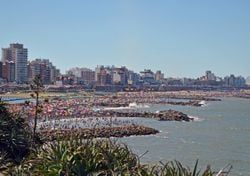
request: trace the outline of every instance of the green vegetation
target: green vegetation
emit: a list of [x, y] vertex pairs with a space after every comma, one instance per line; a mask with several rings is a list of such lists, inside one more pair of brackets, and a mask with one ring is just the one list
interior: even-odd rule
[[2, 155], [2, 159], [6, 157], [10, 159], [14, 162], [17, 163], [21, 161], [23, 157], [27, 154], [29, 147], [30, 144], [28, 140], [29, 139], [29, 135], [28, 130], [25, 129], [29, 127], [28, 126], [25, 122], [25, 121], [19, 114], [13, 115], [14, 114], [9, 114], [6, 108], [4, 103], [0, 100], [0, 154]]
[[[34, 145], [31, 135], [30, 129], [24, 118], [19, 114], [11, 114], [7, 111], [5, 103], [0, 100], [0, 162], [2, 165], [6, 163], [8, 163], [19, 164], [25, 156], [27, 156], [31, 150], [33, 143]], [[0, 167], [1, 169], [1, 164]]]
[[30, 126], [27, 123], [23, 114], [13, 114], [9, 113], [6, 107], [6, 105], [0, 98], [0, 172], [7, 169], [7, 167], [11, 167], [11, 166], [20, 164], [26, 156], [27, 157], [33, 150], [33, 149], [41, 145], [42, 143], [39, 136], [36, 135], [35, 138], [32, 134]]
[[112, 176], [119, 175], [151, 176], [157, 175], [166, 176], [196, 176], [200, 175], [205, 176], [212, 176], [213, 174], [210, 168], [208, 168], [201, 174], [197, 169], [197, 162], [194, 169], [186, 168], [176, 161], [152, 166], [141, 164], [137, 155], [133, 154], [126, 145], [119, 144], [116, 142], [109, 140], [89, 140], [85, 141], [81, 140], [71, 140], [69, 141], [58, 141], [44, 145], [38, 150], [30, 155], [27, 159], [22, 162], [22, 164], [9, 170], [8, 174], [19, 175], [70, 175], [74, 176], [87, 175], [108, 175]]

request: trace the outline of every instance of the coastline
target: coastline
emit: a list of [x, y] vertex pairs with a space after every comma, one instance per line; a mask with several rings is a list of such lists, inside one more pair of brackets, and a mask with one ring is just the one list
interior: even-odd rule
[[[86, 132], [87, 138], [94, 137], [120, 137], [134, 135], [142, 135], [155, 134], [158, 129], [150, 130], [149, 127], [136, 128], [136, 125], [130, 123], [116, 122], [120, 125], [113, 125], [112, 128], [107, 126], [108, 122], [112, 126], [112, 122], [105, 118], [117, 118], [124, 117], [129, 118], [134, 117], [151, 118], [160, 121], [184, 121], [188, 122], [195, 121], [198, 119], [181, 112], [169, 109], [164, 111], [148, 112], [146, 109], [150, 107], [146, 104], [160, 104], [162, 105], [167, 104], [179, 106], [197, 106], [198, 108], [206, 104], [206, 101], [221, 101], [220, 96], [216, 96], [216, 92], [212, 93], [198, 91], [194, 92], [180, 91], [176, 92], [122, 92], [104, 95], [96, 97], [95, 94], [89, 95], [89, 94], [85, 97], [81, 96], [71, 97], [67, 99], [56, 97], [52, 97], [43, 102], [43, 100], [40, 101], [43, 105], [43, 112], [39, 115], [40, 122], [52, 123], [46, 127], [46, 125], [39, 130], [46, 136], [47, 132], [42, 130], [53, 131], [60, 137], [60, 133], [58, 131], [65, 132], [69, 131], [83, 137]], [[104, 120], [92, 124], [85, 128], [70, 126], [67, 124], [59, 125], [59, 129], [53, 128], [53, 120], [59, 120], [59, 124], [61, 119], [87, 119], [91, 117]], [[32, 118], [34, 115], [34, 105], [31, 101], [27, 103], [17, 104], [9, 104], [9, 109], [13, 112], [22, 112], [28, 116], [32, 122]], [[97, 135], [93, 131], [93, 129], [100, 131], [102, 130], [103, 136], [101, 133]], [[99, 123], [106, 123], [106, 127], [101, 124], [97, 129], [96, 126]], [[114, 133], [106, 132], [110, 130], [115, 130]], [[131, 130], [130, 134], [127, 132], [127, 128]], [[79, 124], [83, 122], [75, 122]], [[116, 131], [120, 131], [120, 134]]]

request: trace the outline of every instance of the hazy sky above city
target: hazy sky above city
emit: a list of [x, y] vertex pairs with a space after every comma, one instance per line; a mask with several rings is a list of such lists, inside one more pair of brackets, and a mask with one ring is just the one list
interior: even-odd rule
[[63, 72], [74, 66], [93, 68], [97, 65], [104, 65], [127, 66], [130, 70], [140, 71], [148, 67], [154, 71], [162, 70], [166, 76], [183, 77], [197, 77], [203, 75], [206, 70], [212, 70], [217, 76], [223, 76], [233, 73], [237, 75], [250, 76], [250, 0], [147, 0], [37, 0], [0, 0], [0, 47], [8, 47], [9, 43], [17, 42], [22, 43], [29, 49], [29, 60], [37, 58], [48, 58]]

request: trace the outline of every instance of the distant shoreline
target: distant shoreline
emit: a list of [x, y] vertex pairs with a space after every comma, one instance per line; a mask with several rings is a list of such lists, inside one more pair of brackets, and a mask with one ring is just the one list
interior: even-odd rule
[[[218, 98], [223, 97], [235, 97], [246, 98], [250, 98], [250, 90], [230, 91], [209, 91], [193, 90], [167, 91], [136, 91], [128, 92], [130, 91], [110, 92], [105, 92], [104, 94], [100, 94], [97, 92], [84, 92], [84, 90], [82, 91], [62, 92], [42, 92], [41, 94], [41, 98], [48, 98], [69, 96], [76, 96], [76, 94], [83, 96], [101, 96], [112, 95], [119, 94], [117, 95], [130, 94], [135, 94], [142, 93], [146, 95], [148, 94], [163, 95], [167, 96], [170, 98], [191, 99], [200, 99], [206, 97], [214, 97]], [[19, 91], [21, 92], [12, 92], [4, 93], [0, 94], [0, 97], [13, 98], [21, 98], [23, 99], [30, 98], [30, 92], [23, 92]]]

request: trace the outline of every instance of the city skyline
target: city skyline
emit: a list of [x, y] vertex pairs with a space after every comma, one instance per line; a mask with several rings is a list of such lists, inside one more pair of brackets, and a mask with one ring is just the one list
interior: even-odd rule
[[[204, 74], [205, 70], [212, 70], [216, 75], [223, 77], [232, 73], [246, 77], [250, 76], [250, 58], [250, 44], [249, 25], [250, 14], [249, 10], [250, 2], [245, 0], [240, 3], [233, 1], [211, 1], [207, 2], [189, 1], [172, 2], [158, 1], [153, 3], [149, 1], [108, 1], [102, 2], [72, 1], [76, 3], [64, 1], [44, 1], [36, 2], [28, 1], [20, 1], [2, 2], [0, 9], [1, 33], [0, 46], [4, 48], [10, 43], [23, 43], [29, 50], [29, 60], [37, 58], [49, 58], [64, 74], [66, 70], [76, 66], [94, 69], [98, 65], [108, 65], [125, 66], [137, 72], [147, 68], [154, 71], [160, 70], [168, 77], [189, 77], [194, 78]], [[12, 8], [12, 13], [7, 12]]]
[[[164, 76], [164, 74], [161, 70], [157, 69], [158, 70], [153, 70], [150, 68], [143, 68], [142, 70], [138, 71], [128, 68], [127, 67], [126, 65], [121, 65], [119, 66], [115, 65], [99, 64], [92, 68], [85, 66], [73, 66], [69, 68], [67, 68], [63, 74], [67, 75], [69, 71], [70, 71], [73, 69], [82, 69], [86, 70], [95, 71], [95, 69], [101, 66], [101, 67], [116, 68], [121, 68], [123, 67], [129, 70], [135, 72], [133, 73], [142, 74], [140, 73], [146, 70], [152, 71], [153, 73], [162, 72]], [[8, 48], [2, 48], [2, 53], [0, 62], [5, 63], [15, 63], [15, 61], [17, 59], [11, 58], [14, 56], [9, 55], [8, 52], [12, 53], [13, 52], [8, 50], [10, 50], [10, 48], [14, 48], [16, 47], [20, 49], [21, 47], [22, 49], [24, 44], [18, 43], [10, 43]], [[215, 78], [213, 79], [220, 78], [224, 78], [230, 76], [239, 76], [241, 77], [243, 75], [237, 75], [233, 73], [227, 73], [227, 75], [217, 75], [210, 70], [204, 70], [205, 75], [209, 74], [208, 73], [208, 72]], [[42, 61], [49, 62], [49, 59], [47, 58], [41, 58], [35, 57], [37, 58], [27, 59], [26, 61], [29, 66], [30, 64], [38, 61], [38, 62]], [[180, 77], [178, 76], [174, 77], [168, 76], [165, 78], [178, 78], [176, 79], [184, 78], [199, 79], [203, 77], [204, 75], [200, 75], [197, 77], [186, 77], [188, 76]], [[250, 77], [250, 76], [245, 77], [243, 76], [245, 79], [249, 79]], [[29, 56], [28, 55], [27, 52], [25, 57]], [[29, 49], [25, 48], [26, 52]], [[58, 70], [60, 73], [60, 68]], [[17, 64], [14, 64], [14, 65], [15, 66]]]

